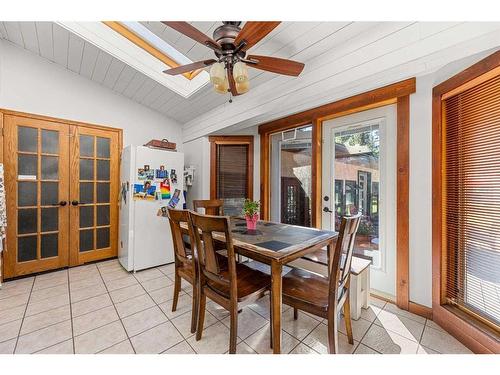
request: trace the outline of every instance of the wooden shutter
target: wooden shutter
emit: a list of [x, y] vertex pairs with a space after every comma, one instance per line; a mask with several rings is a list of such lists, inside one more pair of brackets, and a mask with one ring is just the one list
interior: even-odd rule
[[446, 290], [447, 300], [479, 316], [497, 328], [500, 323], [500, 74], [443, 99], [444, 152], [443, 229], [445, 236], [446, 252], [445, 256]]
[[248, 178], [249, 148], [248, 144], [219, 144], [217, 147], [217, 198], [221, 199], [236, 198], [249, 198], [248, 185]]

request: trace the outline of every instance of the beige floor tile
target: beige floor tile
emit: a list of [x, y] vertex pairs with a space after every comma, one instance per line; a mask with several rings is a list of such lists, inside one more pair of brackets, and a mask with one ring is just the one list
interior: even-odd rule
[[101, 283], [88, 288], [79, 289], [75, 291], [71, 291], [71, 301], [72, 303], [80, 301], [87, 299], [107, 293], [105, 286]]
[[36, 352], [66, 340], [71, 339], [72, 335], [71, 326], [71, 320], [67, 320], [30, 333], [19, 337], [16, 349], [16, 353], [22, 353], [27, 354]]
[[28, 293], [31, 291], [34, 281], [35, 277], [27, 277], [29, 278], [24, 278], [16, 280], [10, 281], [2, 283], [2, 287], [0, 290], [0, 299], [3, 299], [2, 295], [6, 294], [9, 296], [22, 293]]
[[76, 284], [76, 285], [77, 287], [82, 284], [77, 284], [78, 283], [86, 284], [85, 283], [86, 280], [93, 280], [93, 282], [97, 282], [95, 281], [102, 278], [97, 268], [93, 268], [95, 269], [90, 269], [76, 273], [70, 273], [69, 277], [70, 283]]
[[33, 291], [41, 290], [47, 288], [53, 287], [61, 285], [68, 285], [68, 277], [67, 275], [63, 275], [63, 276], [52, 279], [39, 280], [38, 278], [36, 279], [33, 287]]
[[[352, 328], [353, 332], [353, 336], [354, 340], [360, 341], [365, 334], [368, 330], [371, 324], [370, 322], [362, 318], [361, 318], [356, 321], [351, 319]], [[344, 317], [342, 317], [339, 322], [339, 331], [344, 334], [347, 335], [347, 334]], [[324, 324], [328, 324], [326, 320]]]
[[355, 354], [381, 354], [376, 351], [370, 348], [363, 344], [359, 344], [354, 353]]
[[412, 340], [410, 340], [396, 333], [389, 331], [387, 331], [383, 328], [374, 324], [370, 328], [363, 339], [362, 343], [379, 352], [385, 354], [416, 354], [418, 343]]
[[306, 345], [302, 343], [300, 343], [289, 353], [292, 354], [319, 354], [311, 348]]
[[[361, 317], [359, 318], [362, 318], [370, 322], [373, 322], [378, 314], [383, 310], [383, 307], [380, 307], [376, 305], [372, 304], [366, 309], [362, 308], [361, 311]], [[375, 300], [373, 297], [371, 300]]]
[[162, 353], [163, 354], [196, 354], [186, 341], [183, 341]]
[[130, 273], [123, 269], [113, 269], [115, 270], [105, 272], [101, 271], [101, 276], [104, 281], [107, 282], [114, 280], [115, 280], [126, 277], [130, 275]]
[[[328, 354], [328, 328], [326, 324], [319, 324], [302, 342], [316, 351], [322, 354]], [[358, 341], [354, 340], [354, 344], [352, 345], [348, 343], [347, 336], [340, 332], [338, 333], [339, 349], [339, 354], [348, 354], [352, 353], [358, 344]]]
[[21, 285], [19, 286], [8, 289], [0, 289], [0, 307], [2, 302], [6, 302], [7, 299], [9, 299], [22, 295], [27, 295], [29, 296], [31, 290], [31, 286], [30, 285], [26, 286]]
[[97, 286], [98, 285], [102, 285], [104, 284], [100, 275], [96, 275], [98, 276], [83, 279], [78, 281], [72, 282], [74, 281], [70, 281], [70, 289], [72, 293], [80, 289], [84, 289], [93, 288]]
[[449, 334], [443, 331], [437, 330], [426, 325], [420, 344], [424, 346], [431, 349], [438, 351], [444, 354], [468, 354], [472, 353], [469, 349], [459, 342], [459, 341]]
[[106, 286], [109, 292], [119, 289], [139, 284], [138, 282], [133, 275], [130, 275], [123, 278], [113, 280], [106, 282]]
[[443, 328], [433, 321], [428, 319], [426, 321], [426, 326], [427, 326], [434, 329], [446, 332]]
[[25, 318], [22, 325], [20, 334], [23, 335], [44, 328], [48, 326], [68, 320], [71, 318], [70, 313], [70, 309], [69, 305], [66, 305], [50, 310], [34, 315]]
[[68, 269], [63, 269], [61, 270], [48, 272], [48, 273], [37, 275], [35, 278], [35, 286], [37, 281], [53, 280], [58, 279], [62, 279], [66, 278], [67, 279], [69, 274]]
[[24, 315], [29, 316], [37, 314], [57, 308], [65, 305], [69, 305], [69, 294], [62, 294], [52, 297], [48, 298], [38, 302], [32, 303], [30, 302], [27, 307], [26, 314]]
[[137, 354], [153, 354], [160, 353], [172, 347], [183, 340], [183, 338], [177, 330], [171, 323], [167, 321], [140, 334], [130, 339]]
[[229, 316], [229, 311], [224, 308], [213, 301], [212, 301], [207, 298], [207, 301], [206, 306], [207, 310], [211, 312], [218, 320], [222, 320]]
[[109, 294], [105, 293], [98, 296], [94, 297], [74, 303], [73, 302], [71, 306], [72, 314], [73, 318], [77, 317], [81, 315], [89, 313], [112, 305], [112, 302]]
[[417, 352], [417, 354], [442, 354], [439, 352], [421, 345], [419, 345]]
[[75, 346], [75, 353], [80, 354], [90, 354], [99, 352], [127, 339], [126, 333], [120, 321], [116, 321], [107, 325], [88, 332], [74, 338]]
[[115, 304], [122, 302], [128, 299], [136, 297], [147, 293], [145, 291], [141, 285], [137, 284], [128, 287], [112, 291], [109, 293], [112, 300]]
[[[172, 300], [173, 298], [174, 289], [173, 284], [172, 285], [158, 289], [149, 292], [150, 295], [157, 304], [161, 304]], [[186, 293], [184, 291], [180, 291], [179, 296], [183, 295]]]
[[[260, 299], [254, 303], [250, 304], [247, 306], [259, 314], [267, 319], [269, 319], [270, 315], [270, 311], [269, 296], [265, 296]], [[282, 308], [282, 313], [288, 311], [291, 307], [287, 305], [283, 305]]]
[[[244, 340], [252, 349], [261, 354], [270, 354], [274, 351], [270, 346], [270, 328], [268, 324], [253, 334], [249, 337]], [[281, 352], [284, 354], [289, 353], [300, 341], [293, 337], [285, 331], [282, 332], [281, 347]]]
[[135, 354], [135, 352], [129, 340], [128, 339], [114, 345], [109, 348], [98, 353], [100, 354]]
[[11, 308], [23, 305], [27, 305], [29, 297], [29, 293], [24, 293], [22, 294], [18, 294], [11, 296], [5, 298], [0, 300], [0, 314], [4, 311]]
[[[241, 342], [237, 344], [236, 349], [236, 354], [259, 354], [253, 350], [249, 345], [244, 342]], [[228, 351], [225, 353], [229, 353], [229, 349]]]
[[417, 315], [405, 310], [403, 310], [399, 308], [395, 305], [391, 303], [387, 303], [384, 307], [384, 310], [404, 317], [415, 321], [422, 324], [425, 324], [426, 319], [424, 317]]
[[320, 322], [312, 317], [303, 313], [299, 311], [298, 319], [294, 321], [293, 314], [293, 309], [289, 309], [282, 314], [282, 329], [293, 336], [299, 340], [304, 339]]
[[120, 318], [124, 318], [135, 313], [145, 310], [155, 305], [155, 303], [148, 294], [144, 294], [139, 296], [129, 299], [119, 303], [115, 304], [117, 310]]
[[15, 346], [17, 339], [17, 337], [10, 340], [2, 342], [0, 342], [0, 354], [13, 354]]
[[141, 281], [142, 286], [149, 292], [150, 292], [163, 288], [168, 288], [166, 287], [173, 289], [173, 281], [169, 278], [160, 273], [161, 275], [162, 276], [156, 278], [144, 281]]
[[0, 326], [6, 323], [8, 323], [12, 321], [20, 319], [23, 317], [26, 307], [26, 305], [21, 305], [8, 309], [4, 310], [0, 312]]
[[[269, 322], [257, 313], [249, 308], [244, 308], [238, 315], [238, 336], [243, 340], [254, 333], [261, 328], [267, 325], [268, 326]], [[222, 320], [223, 324], [230, 328], [230, 317], [228, 316]]]
[[35, 303], [51, 297], [53, 297], [64, 294], [68, 294], [69, 289], [67, 284], [63, 284], [55, 286], [37, 290], [32, 292], [30, 298], [30, 303]]
[[175, 273], [175, 264], [173, 263], [162, 266], [156, 268], [159, 270], [167, 276], [172, 275]]
[[134, 336], [166, 321], [167, 319], [161, 310], [156, 306], [148, 309], [137, 313], [122, 319], [123, 325], [124, 325], [128, 335], [130, 337]]
[[162, 272], [155, 268], [150, 268], [152, 269], [148, 269], [137, 272], [134, 275], [138, 281], [142, 283], [146, 281], [164, 276]]
[[36, 354], [74, 354], [74, 352], [73, 339], [68, 339], [70, 340], [67, 340], [47, 348], [40, 351], [36, 352]]
[[106, 325], [119, 319], [118, 315], [115, 310], [114, 306], [109, 306], [102, 309], [98, 310], [73, 318], [73, 330], [75, 337], [89, 331]]
[[168, 318], [172, 319], [185, 313], [191, 311], [192, 305], [192, 297], [186, 294], [184, 294], [179, 296], [176, 312], [172, 312], [172, 301], [168, 301], [164, 303], [158, 304]]
[[387, 330], [394, 332], [404, 337], [414, 341], [419, 342], [421, 338], [424, 329], [424, 325], [414, 320], [407, 318], [403, 316], [392, 313], [386, 310], [382, 310], [374, 322], [375, 324], [380, 326]]
[[229, 350], [229, 336], [230, 338], [229, 329], [225, 325], [219, 322], [204, 330], [202, 336], [201, 340], [197, 341], [196, 340], [195, 336], [190, 337], [187, 341], [192, 348], [199, 354], [222, 354]]
[[[180, 332], [184, 338], [188, 338], [194, 335], [190, 332], [191, 326], [191, 310], [171, 320], [174, 325]], [[206, 311], [205, 315], [204, 328], [207, 328], [214, 324], [216, 324], [218, 321], [210, 312]]]
[[11, 321], [11, 322], [0, 325], [0, 342], [6, 341], [17, 337], [22, 323], [22, 319], [17, 319], [19, 320]]

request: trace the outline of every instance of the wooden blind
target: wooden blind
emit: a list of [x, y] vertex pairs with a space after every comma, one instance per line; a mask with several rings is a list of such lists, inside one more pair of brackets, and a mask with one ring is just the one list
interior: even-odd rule
[[217, 198], [221, 199], [236, 198], [248, 198], [248, 144], [239, 144], [235, 145], [231, 144], [219, 144], [217, 147]]
[[443, 229], [446, 245], [446, 296], [448, 301], [462, 307], [498, 328], [500, 321], [500, 74], [443, 101], [443, 119], [444, 129], [443, 140], [444, 152]]

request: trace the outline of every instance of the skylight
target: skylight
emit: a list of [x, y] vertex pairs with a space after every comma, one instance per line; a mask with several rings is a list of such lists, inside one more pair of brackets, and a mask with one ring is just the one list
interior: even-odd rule
[[92, 44], [139, 71], [157, 82], [186, 98], [189, 97], [209, 82], [209, 73], [202, 71], [196, 75], [187, 76], [181, 75], [171, 76], [163, 73], [164, 70], [170, 67], [165, 61], [171, 60], [179, 65], [193, 62], [191, 60], [138, 22], [120, 22], [119, 24], [124, 26], [146, 45], [152, 46], [159, 53], [166, 55], [164, 59], [157, 58], [151, 52], [128, 38], [102, 22], [58, 22], [58, 24]]

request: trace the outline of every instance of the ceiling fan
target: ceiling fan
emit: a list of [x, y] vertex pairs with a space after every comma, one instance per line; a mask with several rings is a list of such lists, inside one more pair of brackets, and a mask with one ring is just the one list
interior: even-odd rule
[[166, 25], [213, 50], [217, 59], [212, 59], [200, 61], [165, 70], [164, 74], [175, 75], [185, 73], [211, 66], [210, 73], [210, 79], [214, 86], [216, 92], [224, 94], [229, 91], [234, 97], [249, 91], [249, 79], [247, 66], [258, 69], [275, 73], [292, 76], [298, 76], [304, 68], [304, 64], [296, 61], [268, 56], [247, 55], [247, 50], [256, 44], [278, 26], [281, 22], [261, 22], [249, 21], [245, 23], [244, 27], [240, 29], [241, 21], [226, 21], [213, 32], [213, 38], [209, 37], [188, 23], [176, 21], [161, 21]]

